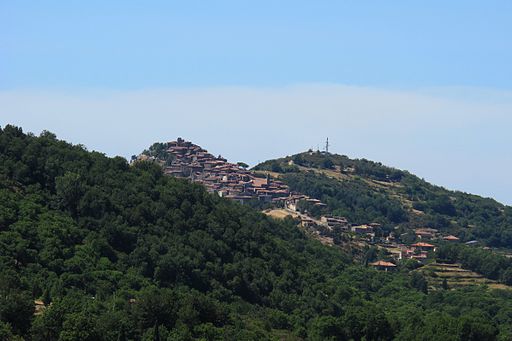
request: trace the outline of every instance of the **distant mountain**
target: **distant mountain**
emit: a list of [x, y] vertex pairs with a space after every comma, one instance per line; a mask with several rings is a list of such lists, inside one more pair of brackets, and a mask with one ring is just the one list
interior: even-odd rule
[[512, 249], [512, 207], [503, 205], [492, 199], [446, 189], [429, 183], [408, 172], [385, 166], [379, 163], [361, 159], [351, 159], [346, 156], [319, 152], [308, 151], [298, 154], [264, 162], [254, 167], [254, 170], [267, 171], [289, 186], [290, 190], [304, 193], [325, 203], [327, 207], [311, 207], [310, 212], [315, 215], [330, 214], [347, 217], [352, 223], [380, 222], [388, 232], [397, 228], [402, 234], [414, 228], [433, 228], [455, 235], [465, 241], [476, 240], [485, 245]]

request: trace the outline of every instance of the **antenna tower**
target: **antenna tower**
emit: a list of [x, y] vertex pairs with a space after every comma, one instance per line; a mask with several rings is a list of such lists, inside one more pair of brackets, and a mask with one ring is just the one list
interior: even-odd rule
[[326, 142], [325, 147], [325, 151], [327, 155], [329, 152], [329, 141], [328, 136]]

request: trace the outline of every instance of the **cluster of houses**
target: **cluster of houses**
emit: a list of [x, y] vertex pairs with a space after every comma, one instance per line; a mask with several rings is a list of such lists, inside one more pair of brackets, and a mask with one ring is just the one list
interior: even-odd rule
[[[171, 176], [189, 179], [194, 182], [202, 184], [211, 193], [243, 203], [253, 200], [267, 202], [294, 212], [303, 211], [300, 215], [302, 226], [329, 235], [352, 232], [356, 239], [372, 243], [382, 248], [386, 248], [395, 262], [406, 259], [413, 259], [423, 263], [428, 257], [430, 252], [435, 251], [435, 246], [428, 241], [439, 239], [451, 242], [457, 242], [459, 238], [452, 236], [440, 236], [438, 230], [430, 228], [415, 229], [415, 243], [408, 245], [398, 242], [392, 231], [387, 237], [376, 238], [376, 232], [380, 230], [381, 225], [377, 223], [371, 223], [360, 225], [351, 225], [346, 218], [338, 216], [322, 216], [318, 221], [299, 208], [301, 203], [322, 208], [327, 205], [318, 200], [299, 193], [292, 193], [284, 183], [269, 176], [262, 177], [254, 172], [246, 169], [246, 165], [230, 163], [220, 155], [216, 157], [203, 148], [179, 137], [176, 141], [168, 142], [166, 152], [169, 157], [164, 161], [142, 154], [137, 157], [138, 161], [151, 159], [161, 163], [164, 168], [164, 173]], [[397, 267], [393, 262], [381, 260], [368, 265], [387, 271]]]
[[[167, 143], [167, 153], [172, 161], [163, 165], [165, 174], [181, 178], [187, 178], [194, 182], [204, 185], [207, 190], [212, 193], [216, 193], [220, 196], [232, 199], [241, 203], [256, 199], [264, 202], [283, 201], [290, 197], [290, 192], [287, 186], [280, 181], [272, 179], [268, 176], [262, 178], [257, 176], [254, 172], [247, 170], [243, 164], [236, 164], [230, 163], [220, 155], [216, 157], [203, 148], [179, 137], [177, 140]], [[139, 159], [147, 158], [148, 157], [140, 154]]]
[[319, 200], [310, 197], [306, 195], [295, 193], [289, 193], [291, 194], [287, 197], [274, 198], [273, 201], [277, 206], [283, 206], [288, 209], [294, 211], [299, 211], [299, 203], [303, 202], [314, 206], [323, 207], [327, 206]]
[[324, 231], [324, 234], [329, 235], [340, 233], [352, 233], [353, 238], [359, 241], [365, 242], [387, 250], [390, 256], [389, 261], [381, 260], [368, 264], [377, 269], [386, 271], [396, 269], [396, 263], [403, 260], [412, 259], [421, 263], [425, 263], [429, 257], [429, 253], [436, 251], [436, 246], [430, 242], [442, 240], [448, 242], [458, 242], [460, 239], [452, 235], [442, 236], [437, 229], [427, 228], [419, 228], [414, 230], [415, 238], [415, 243], [403, 243], [398, 241], [393, 232], [384, 237], [376, 237], [381, 227], [380, 223], [371, 223], [360, 225], [356, 225], [350, 224], [346, 218], [335, 216], [322, 216], [318, 221], [306, 215], [301, 216], [302, 226], [311, 228], [318, 231]]
[[[338, 216], [327, 215], [321, 217], [319, 221], [314, 220], [305, 215], [302, 219], [302, 226], [315, 227], [311, 225], [313, 224], [317, 227], [321, 226], [326, 231], [333, 233], [337, 233], [352, 232], [361, 239], [369, 241], [373, 241], [375, 237], [375, 231], [381, 227], [381, 224], [377, 223], [372, 223], [360, 225], [350, 224], [347, 218]], [[293, 207], [288, 206], [289, 209], [293, 209]]]
[[[383, 243], [377, 243], [377, 245], [388, 250], [391, 256], [394, 261], [399, 261], [407, 259], [412, 259], [424, 264], [429, 257], [429, 253], [436, 251], [436, 246], [430, 242], [435, 240], [440, 241], [440, 240], [448, 242], [458, 242], [460, 239], [452, 235], [444, 236], [440, 236], [438, 229], [428, 228], [419, 228], [414, 230], [415, 238], [416, 242], [409, 245], [402, 243], [397, 243], [392, 233], [387, 237]], [[382, 261], [377, 262], [368, 264], [376, 268], [387, 271], [395, 268], [397, 266], [394, 263]]]

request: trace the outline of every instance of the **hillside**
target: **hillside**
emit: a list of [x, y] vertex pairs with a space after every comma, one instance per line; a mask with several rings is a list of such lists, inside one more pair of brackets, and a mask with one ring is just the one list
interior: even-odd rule
[[512, 249], [512, 208], [501, 204], [494, 200], [460, 192], [452, 191], [431, 184], [406, 171], [399, 170], [374, 162], [363, 159], [351, 159], [345, 156], [310, 151], [279, 159], [266, 161], [256, 166], [253, 170], [270, 172], [290, 187], [290, 190], [306, 194], [325, 203], [327, 207], [310, 207], [310, 212], [317, 216], [328, 214], [347, 217], [351, 223], [362, 224], [374, 221], [382, 224], [385, 231], [397, 230], [400, 234], [409, 233], [416, 228], [433, 228], [447, 234], [455, 235], [465, 242], [475, 240], [490, 247]]
[[421, 272], [431, 289], [435, 289], [445, 287], [445, 289], [462, 287], [470, 285], [486, 285], [492, 288], [507, 288], [502, 284], [500, 284], [495, 281], [486, 278], [479, 274], [469, 270], [463, 269], [461, 264], [451, 263], [447, 264], [441, 263], [431, 263], [414, 271]]
[[[164, 175], [162, 168], [151, 162], [136, 162], [130, 165], [121, 157], [111, 158], [59, 140], [47, 131], [37, 137], [11, 125], [0, 129], [0, 339], [17, 340], [324, 340], [507, 340], [512, 337], [512, 293], [479, 287], [428, 291], [424, 276], [401, 265], [393, 272], [378, 271], [352, 262], [350, 257], [337, 248], [327, 247], [306, 237], [291, 219], [275, 220], [248, 206], [210, 194], [202, 186]], [[445, 257], [458, 257], [459, 250], [446, 250]]]

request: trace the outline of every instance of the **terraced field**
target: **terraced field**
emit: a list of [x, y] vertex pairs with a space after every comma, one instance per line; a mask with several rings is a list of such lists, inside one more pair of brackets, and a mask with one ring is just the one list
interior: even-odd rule
[[461, 287], [473, 285], [486, 285], [490, 288], [495, 289], [506, 289], [511, 290], [511, 287], [486, 278], [479, 274], [462, 268], [460, 264], [431, 263], [417, 270], [423, 274], [427, 280], [430, 289], [436, 290], [442, 288], [445, 279], [449, 289], [459, 288]]

